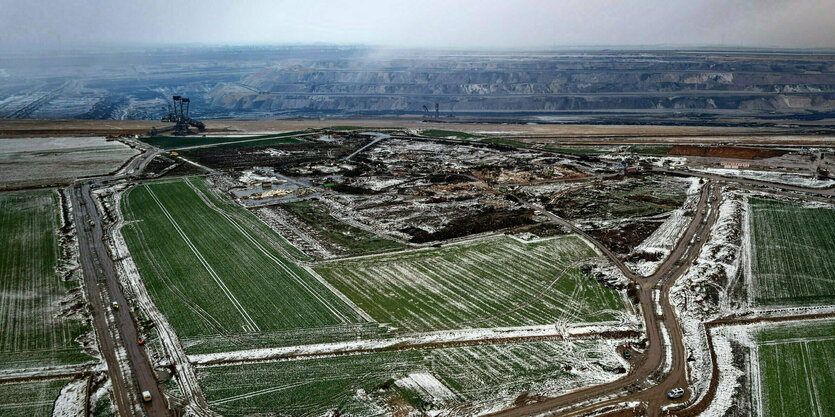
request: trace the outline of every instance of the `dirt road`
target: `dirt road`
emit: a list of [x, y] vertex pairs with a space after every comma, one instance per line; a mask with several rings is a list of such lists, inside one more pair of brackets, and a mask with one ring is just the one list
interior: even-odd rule
[[[102, 240], [104, 234], [101, 226], [102, 222], [93, 202], [89, 184], [72, 187], [71, 193], [85, 287], [94, 317], [94, 323], [99, 340], [99, 346], [108, 368], [118, 411], [120, 416], [168, 416], [169, 412], [164, 399], [159, 390], [156, 377], [144, 347], [138, 345], [139, 335], [130, 307], [122, 292], [113, 262]], [[141, 391], [150, 391], [154, 400], [146, 404], [141, 401]], [[120, 359], [121, 351], [127, 355], [127, 363]], [[115, 309], [110, 306], [111, 302], [117, 302], [121, 308]]]
[[[70, 189], [70, 193], [79, 245], [79, 255], [84, 277], [84, 288], [91, 306], [100, 350], [107, 366], [117, 409], [120, 416], [148, 416], [159, 417], [171, 415], [164, 397], [160, 392], [156, 376], [144, 346], [139, 345], [140, 336], [132, 309], [123, 293], [114, 264], [105, 242], [106, 237], [101, 217], [91, 194], [91, 185], [96, 181], [110, 181], [126, 179], [138, 174], [159, 153], [157, 149], [140, 144], [135, 144], [143, 148], [143, 152], [129, 161], [115, 174], [77, 183]], [[150, 391], [153, 400], [147, 403], [142, 400], [141, 391]], [[117, 302], [119, 309], [113, 308], [111, 302]]]

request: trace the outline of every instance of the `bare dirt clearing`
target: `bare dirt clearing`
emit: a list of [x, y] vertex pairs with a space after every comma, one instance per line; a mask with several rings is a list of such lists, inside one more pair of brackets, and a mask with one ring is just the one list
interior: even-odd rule
[[79, 177], [102, 175], [116, 170], [131, 157], [139, 153], [120, 142], [107, 140], [103, 137], [56, 137], [49, 138], [0, 139], [0, 189], [4, 189], [65, 184]]

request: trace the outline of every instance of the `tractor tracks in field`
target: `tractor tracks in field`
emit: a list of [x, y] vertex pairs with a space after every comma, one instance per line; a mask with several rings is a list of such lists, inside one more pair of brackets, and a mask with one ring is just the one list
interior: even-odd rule
[[[639, 276], [625, 266], [619, 258], [601, 243], [568, 221], [559, 217], [539, 206], [522, 199], [517, 200], [530, 207], [541, 211], [552, 220], [578, 234], [599, 249], [628, 278], [639, 285], [638, 296], [649, 346], [634, 362], [633, 366], [625, 376], [613, 382], [581, 389], [559, 396], [503, 410], [490, 415], [511, 417], [544, 414], [584, 414], [609, 406], [631, 401], [639, 401], [648, 403], [647, 416], [660, 416], [661, 405], [668, 403], [665, 392], [674, 386], [682, 386], [686, 384], [684, 350], [681, 332], [674, 310], [669, 302], [668, 292], [677, 277], [686, 271], [690, 263], [697, 256], [717, 215], [719, 199], [709, 204], [709, 196], [713, 190], [709, 183], [702, 187], [694, 216], [687, 228], [670, 253], [653, 274], [648, 277]], [[659, 299], [662, 315], [658, 316], [653, 292], [656, 286], [660, 286], [661, 291]], [[666, 361], [666, 349], [672, 349], [671, 364]], [[697, 244], [691, 244], [696, 234], [702, 238]], [[665, 341], [662, 332], [669, 334], [670, 342]], [[708, 219], [706, 214], [708, 205], [712, 206]]]
[[306, 281], [281, 260], [275, 256], [236, 221], [231, 215], [220, 208], [206, 197], [202, 192], [187, 179], [183, 180], [201, 200], [211, 209], [223, 217], [242, 235], [266, 257], [278, 266], [281, 270], [295, 281], [303, 289], [311, 295], [344, 324], [352, 322], [347, 316], [334, 307]]

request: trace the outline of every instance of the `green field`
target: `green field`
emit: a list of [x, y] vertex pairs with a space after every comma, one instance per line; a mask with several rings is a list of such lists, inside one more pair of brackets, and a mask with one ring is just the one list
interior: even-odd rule
[[363, 321], [358, 314], [293, 260], [305, 256], [251, 214], [228, 199], [214, 194], [203, 178], [153, 182], [133, 188], [124, 195], [123, 204], [127, 225], [123, 230], [128, 246], [151, 296], [176, 330], [185, 345], [193, 349], [205, 338], [222, 337], [234, 346], [244, 346], [252, 335], [266, 334], [269, 339], [274, 332], [344, 325]]
[[597, 254], [577, 236], [562, 236], [534, 243], [522, 243], [509, 237], [502, 236], [431, 249], [320, 263], [313, 267], [318, 273], [376, 320], [405, 330], [420, 331], [473, 327], [513, 326], [555, 323], [559, 320], [599, 322], [616, 319], [625, 306], [618, 293], [601, 285], [579, 272], [580, 267]]
[[490, 137], [492, 138], [484, 138], [479, 140], [479, 142], [500, 145], [512, 146], [517, 147], [529, 147], [534, 145], [531, 143], [524, 142], [511, 139], [501, 138], [496, 138]]
[[754, 303], [761, 305], [798, 305], [831, 304], [835, 301], [835, 210], [824, 208], [804, 208], [797, 204], [772, 199], [750, 198], [751, 257], [751, 295]]
[[70, 380], [50, 380], [44, 381], [0, 384], [0, 416], [7, 417], [17, 417], [48, 416], [52, 414], [54, 402], [59, 395], [61, 390]]
[[657, 156], [667, 155], [672, 148], [672, 146], [668, 145], [661, 145], [657, 146], [649, 145], [632, 145], [627, 148], [627, 152], [629, 152], [644, 155], [659, 155]]
[[453, 137], [459, 139], [465, 139], [474, 138], [478, 136], [467, 133], [458, 131], [454, 131], [434, 129], [427, 129], [420, 132], [422, 136], [437, 138], [444, 138]]
[[[216, 411], [226, 416], [244, 415], [270, 412], [297, 416], [317, 416], [335, 408], [344, 415], [370, 416], [394, 414], [392, 408], [405, 402], [417, 406], [427, 402], [442, 408], [455, 408], [459, 415], [474, 415], [479, 408], [510, 401], [524, 391], [566, 390], [591, 382], [599, 382], [600, 365], [595, 365], [596, 376], [578, 376], [566, 370], [566, 366], [575, 367], [589, 359], [598, 361], [611, 370], [618, 366], [613, 350], [606, 344], [589, 341], [558, 342], [552, 341], [457, 347], [429, 348], [285, 362], [199, 368], [198, 376], [210, 406]], [[409, 375], [416, 374], [433, 383], [434, 390], [425, 389], [426, 384], [412, 386], [403, 383]]]
[[338, 220], [331, 216], [323, 205], [312, 200], [284, 203], [284, 207], [298, 217], [324, 237], [345, 250], [349, 254], [359, 254], [388, 251], [402, 248], [404, 245], [397, 242], [379, 237], [367, 231], [352, 226]]
[[60, 225], [58, 194], [54, 191], [9, 192], [0, 194], [0, 235], [3, 239], [0, 255], [0, 369], [84, 363], [93, 359], [82, 351], [81, 345], [74, 340], [88, 329], [80, 320], [58, 317], [62, 310], [61, 301], [67, 297], [68, 291], [78, 287], [78, 282], [64, 282], [56, 271], [62, 250], [58, 240], [58, 229]]
[[773, 417], [815, 416], [820, 417], [832, 416], [835, 411], [835, 398], [831, 395], [835, 390], [835, 321], [825, 321], [816, 323], [794, 326], [780, 326], [761, 332], [758, 336], [758, 351], [761, 397], [764, 416]]
[[280, 144], [299, 143], [304, 142], [296, 138], [290, 138], [286, 137], [306, 133], [303, 131], [294, 131], [279, 134], [239, 137], [216, 137], [218, 136], [205, 137], [198, 135], [181, 137], [169, 136], [157, 136], [141, 138], [141, 140], [153, 146], [164, 149], [176, 149], [186, 147], [205, 145], [216, 145], [225, 144], [229, 147], [246, 146], [263, 146]]

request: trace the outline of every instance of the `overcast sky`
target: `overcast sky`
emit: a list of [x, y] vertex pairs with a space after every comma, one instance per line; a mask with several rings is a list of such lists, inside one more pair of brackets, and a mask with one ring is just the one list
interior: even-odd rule
[[312, 43], [364, 44], [400, 47], [533, 49], [572, 46], [653, 45], [717, 45], [763, 47], [835, 48], [835, 0], [661, 0], [657, 1], [615, 0], [264, 0], [0, 0], [0, 47], [75, 46], [104, 43], [165, 43], [252, 44]]

